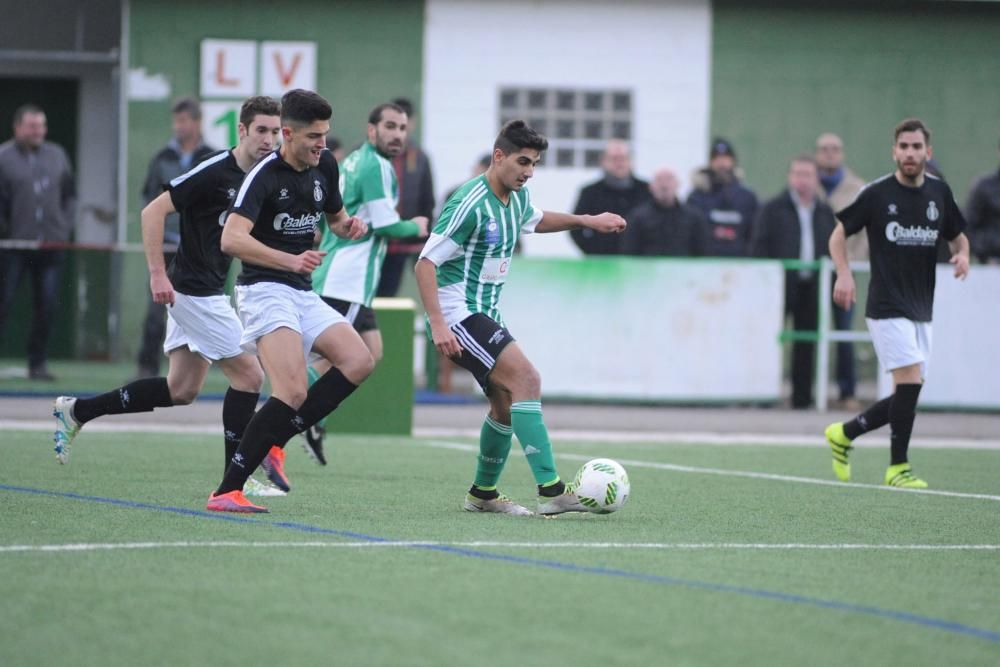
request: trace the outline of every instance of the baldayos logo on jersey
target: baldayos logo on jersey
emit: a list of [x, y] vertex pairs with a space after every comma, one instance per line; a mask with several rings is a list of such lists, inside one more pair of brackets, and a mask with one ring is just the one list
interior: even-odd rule
[[312, 214], [306, 213], [299, 217], [295, 218], [286, 213], [280, 213], [274, 217], [273, 223], [275, 231], [283, 231], [293, 233], [301, 233], [305, 232], [312, 233], [316, 225], [320, 220], [322, 216], [318, 213]]
[[939, 231], [931, 228], [918, 226], [914, 227], [903, 227], [899, 222], [893, 221], [886, 226], [886, 238], [890, 241], [898, 245], [921, 246], [935, 246], [937, 242]]

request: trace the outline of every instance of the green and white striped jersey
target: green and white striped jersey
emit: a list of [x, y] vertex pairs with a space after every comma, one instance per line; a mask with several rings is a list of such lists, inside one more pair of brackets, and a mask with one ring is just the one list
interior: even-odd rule
[[377, 152], [373, 144], [366, 143], [346, 157], [340, 167], [340, 186], [346, 211], [362, 219], [369, 227], [368, 235], [358, 240], [342, 239], [331, 232], [327, 225], [323, 225], [319, 249], [328, 253], [320, 266], [312, 274], [313, 289], [320, 295], [370, 306], [378, 285], [388, 242], [387, 238], [376, 233], [380, 229], [401, 222], [396, 207], [398, 199], [397, 178], [391, 163]]
[[490, 189], [486, 176], [482, 175], [462, 185], [447, 202], [421, 254], [437, 266], [438, 293], [443, 315], [449, 327], [476, 313], [482, 313], [503, 324], [498, 307], [500, 293], [509, 273], [515, 245], [521, 234], [532, 233], [542, 218], [542, 211], [532, 205], [527, 188], [510, 194], [509, 203], [505, 206]]

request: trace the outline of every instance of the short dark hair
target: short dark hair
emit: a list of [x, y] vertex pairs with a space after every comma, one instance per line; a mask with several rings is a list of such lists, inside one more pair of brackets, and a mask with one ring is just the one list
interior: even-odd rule
[[16, 109], [13, 116], [13, 123], [15, 126], [20, 125], [25, 115], [30, 114], [44, 114], [44, 111], [39, 106], [29, 103], [21, 106]]
[[908, 118], [903, 120], [895, 127], [894, 134], [894, 144], [901, 133], [908, 132], [914, 132], [919, 131], [923, 133], [926, 144], [930, 145], [931, 137], [930, 131], [920, 119], [914, 118]]
[[194, 120], [200, 120], [202, 116], [201, 105], [197, 98], [189, 96], [177, 98], [174, 103], [171, 109], [172, 114], [187, 113]]
[[403, 97], [399, 97], [392, 100], [392, 103], [401, 108], [407, 116], [413, 116], [414, 108], [412, 101], [407, 98]]
[[522, 120], [511, 120], [503, 125], [494, 143], [494, 150], [499, 149], [505, 154], [510, 154], [526, 148], [536, 150], [540, 152], [545, 151], [548, 147], [548, 141], [545, 137], [529, 126]]
[[316, 121], [328, 121], [332, 116], [332, 107], [324, 98], [315, 92], [302, 89], [294, 89], [285, 93], [281, 100], [281, 125], [295, 125], [300, 126], [309, 125]]
[[797, 163], [807, 163], [813, 165], [814, 167], [817, 166], [815, 158], [812, 154], [802, 153], [795, 156], [790, 160], [789, 165], [789, 170], [791, 166]]
[[368, 117], [368, 124], [377, 125], [382, 119], [383, 114], [385, 110], [390, 110], [409, 116], [409, 112], [399, 104], [392, 102], [388, 102], [377, 105], [371, 112]]
[[239, 122], [248, 129], [257, 115], [276, 116], [280, 116], [280, 106], [277, 100], [267, 96], [253, 96], [246, 99], [242, 105], [239, 116]]

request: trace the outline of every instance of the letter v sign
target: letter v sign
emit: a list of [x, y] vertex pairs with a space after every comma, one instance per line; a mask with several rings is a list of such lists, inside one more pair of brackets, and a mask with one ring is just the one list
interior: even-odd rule
[[279, 97], [290, 89], [299, 88], [315, 90], [316, 84], [316, 44], [312, 42], [270, 42], [266, 41], [261, 43], [260, 63], [261, 67], [261, 94]]
[[283, 59], [281, 51], [275, 51], [272, 55], [279, 80], [283, 88], [287, 88], [293, 79], [296, 71], [301, 63], [303, 53], [299, 52], [294, 54], [291, 65], [286, 72], [283, 63]]

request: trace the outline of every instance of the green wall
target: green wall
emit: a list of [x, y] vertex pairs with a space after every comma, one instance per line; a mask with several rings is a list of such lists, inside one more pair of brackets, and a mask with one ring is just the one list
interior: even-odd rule
[[[378, 103], [399, 95], [411, 98], [419, 109], [421, 96], [424, 3], [419, 0], [298, 0], [294, 3], [262, 2], [258, 0], [203, 2], [189, 0], [134, 0], [130, 3], [129, 68], [145, 68], [148, 75], [164, 74], [171, 83], [172, 97], [198, 93], [200, 42], [205, 38], [306, 41], [317, 42], [317, 88], [334, 106], [333, 133], [350, 147], [363, 141], [368, 111]], [[141, 242], [139, 216], [142, 204], [140, 194], [149, 159], [170, 139], [170, 100], [153, 102], [137, 101], [129, 102], [128, 145], [128, 240]], [[125, 263], [122, 300], [122, 354], [132, 357], [136, 354], [148, 290], [145, 262], [140, 253], [130, 254]]]
[[918, 116], [931, 128], [936, 160], [963, 206], [974, 178], [995, 168], [1000, 125], [1000, 3], [926, 2], [830, 3], [715, 0], [714, 4], [711, 132], [732, 139], [750, 185], [764, 199], [783, 188], [788, 159], [799, 152], [812, 152], [817, 134], [831, 130], [843, 136], [848, 163], [866, 180], [891, 172], [892, 127], [905, 116]]

